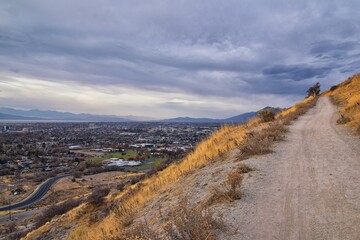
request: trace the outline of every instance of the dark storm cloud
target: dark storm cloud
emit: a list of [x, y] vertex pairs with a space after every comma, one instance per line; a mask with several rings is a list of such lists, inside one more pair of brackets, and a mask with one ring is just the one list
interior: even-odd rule
[[353, 51], [358, 51], [360, 46], [359, 42], [347, 41], [342, 42], [332, 41], [322, 41], [324, 42], [315, 43], [313, 47], [311, 48], [310, 53], [312, 54], [316, 57], [323, 58], [334, 58], [339, 60], [352, 55]]
[[322, 78], [326, 76], [332, 69], [332, 67], [330, 66], [317, 68], [309, 65], [276, 65], [271, 67], [263, 70], [263, 74], [272, 78], [279, 79], [285, 79], [297, 81], [301, 81], [307, 79], [314, 78]]
[[302, 95], [307, 87], [317, 81], [327, 87], [358, 71], [360, 66], [360, 19], [357, 12], [360, 6], [359, 1], [268, 1], [264, 0], [188, 1], [184, 0], [174, 1], [157, 0], [151, 1], [84, 1], [86, 0], [52, 2], [43, 0], [19, 1], [0, 2], [0, 71], [13, 73], [23, 77], [41, 78], [50, 81], [75, 81], [84, 85], [114, 85], [163, 92], [173, 92], [208, 96], [251, 97], [257, 94], [272, 94], [298, 96]]

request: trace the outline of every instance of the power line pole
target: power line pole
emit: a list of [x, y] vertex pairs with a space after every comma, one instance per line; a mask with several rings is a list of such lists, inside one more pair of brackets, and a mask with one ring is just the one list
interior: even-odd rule
[[11, 197], [9, 197], [9, 216], [10, 222], [12, 219], [11, 206]]

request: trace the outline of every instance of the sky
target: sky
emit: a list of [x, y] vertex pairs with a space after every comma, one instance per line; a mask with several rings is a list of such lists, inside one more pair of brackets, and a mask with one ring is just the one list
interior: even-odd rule
[[34, 109], [66, 111], [77, 113], [109, 114], [122, 116], [131, 115], [164, 118], [184, 116], [222, 118], [260, 109], [266, 106], [287, 107], [304, 98], [309, 87], [317, 82], [325, 89], [342, 81], [360, 70], [360, 0], [341, 1], [337, 0], [300, 1], [256, 0], [162, 0], [65, 0], [59, 1], [37, 0], [1, 0], [0, 5], [0, 106], [24, 109]]

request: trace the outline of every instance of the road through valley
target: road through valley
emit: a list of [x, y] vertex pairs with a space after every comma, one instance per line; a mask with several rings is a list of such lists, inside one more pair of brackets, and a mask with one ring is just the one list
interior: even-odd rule
[[40, 201], [46, 194], [50, 189], [53, 184], [57, 182], [61, 178], [69, 176], [70, 175], [61, 175], [63, 176], [58, 176], [50, 178], [45, 181], [38, 186], [30, 196], [23, 200], [17, 203], [12, 203], [10, 207], [9, 205], [0, 207], [0, 211], [8, 211], [11, 206], [11, 210], [22, 209], [28, 207]]

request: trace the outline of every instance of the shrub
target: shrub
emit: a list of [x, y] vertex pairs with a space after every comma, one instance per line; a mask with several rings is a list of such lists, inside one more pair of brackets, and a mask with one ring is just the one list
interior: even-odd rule
[[266, 154], [271, 152], [270, 146], [276, 141], [279, 141], [283, 139], [287, 130], [283, 123], [277, 121], [272, 123], [271, 123], [261, 129], [262, 130], [248, 132], [244, 140], [239, 147], [240, 152], [239, 156], [239, 160], [242, 160], [248, 157], [248, 156]]
[[146, 221], [144, 222], [140, 222], [135, 224], [131, 227], [126, 229], [118, 236], [111, 238], [108, 239], [110, 240], [157, 240], [164, 239], [163, 237], [153, 231], [149, 226]]
[[88, 196], [87, 200], [90, 204], [98, 206], [104, 203], [104, 197], [105, 197], [109, 194], [110, 190], [110, 188], [95, 188], [92, 193], [92, 194]]
[[37, 228], [41, 226], [52, 219], [54, 217], [58, 215], [61, 215], [76, 207], [81, 204], [82, 201], [79, 199], [75, 199], [77, 200], [69, 200], [59, 204], [51, 206], [47, 208], [38, 216], [36, 220], [35, 227]]
[[123, 191], [124, 190], [126, 185], [123, 183], [119, 183], [118, 185], [117, 183], [116, 189], [120, 191]]
[[216, 202], [228, 201], [232, 201], [237, 200], [241, 198], [241, 187], [243, 179], [243, 174], [244, 174], [249, 172], [253, 170], [244, 164], [244, 163], [240, 163], [234, 171], [230, 172], [225, 182], [221, 184], [221, 188], [214, 188], [211, 196], [208, 201], [207, 199], [206, 205], [210, 205]]
[[133, 185], [139, 182], [145, 178], [145, 175], [138, 175], [140, 176], [136, 176], [132, 178], [131, 177], [130, 184]]
[[105, 207], [104, 209], [103, 207], [101, 211], [96, 211], [94, 212], [89, 216], [88, 223], [90, 225], [100, 221], [106, 217], [110, 213], [110, 209], [109, 207]]
[[180, 201], [180, 203], [171, 213], [170, 220], [164, 229], [169, 239], [174, 240], [201, 240], [205, 239], [210, 240], [214, 240], [215, 238], [214, 230], [219, 229], [223, 226], [221, 219], [214, 219], [213, 214], [207, 209], [200, 207], [190, 207], [188, 202], [186, 198]]
[[11, 222], [7, 225], [6, 232], [7, 233], [12, 233], [16, 230], [16, 226], [17, 227], [15, 222]]
[[292, 111], [285, 115], [280, 117], [281, 121], [286, 125], [288, 125], [292, 122], [291, 121], [295, 120], [299, 117], [304, 114], [310, 109], [316, 105], [318, 98], [316, 97], [317, 98], [309, 99], [311, 100], [307, 102], [303, 102], [295, 105], [295, 110]]
[[27, 232], [28, 234], [31, 230], [32, 229], [28, 229], [24, 231], [18, 231], [14, 232], [7, 236], [9, 237], [5, 239], [17, 240], [20, 240], [27, 235]]
[[241, 158], [243, 159], [249, 156], [253, 155], [257, 155], [266, 154], [271, 152], [270, 147], [272, 143], [272, 139], [265, 135], [260, 133], [261, 132], [249, 132], [246, 137], [243, 143], [239, 146], [240, 154]]
[[242, 171], [238, 171], [240, 170], [238, 169], [229, 174], [227, 179], [224, 183], [224, 187], [226, 191], [226, 195], [228, 196], [230, 200], [236, 200], [241, 198], [241, 193], [240, 189], [242, 184], [243, 178]]
[[350, 118], [341, 114], [338, 120], [337, 121], [338, 124], [345, 124], [349, 122], [350, 122]]
[[268, 109], [261, 110], [258, 112], [258, 116], [262, 122], [269, 122], [274, 120], [275, 118], [275, 113], [274, 113], [272, 108]]

